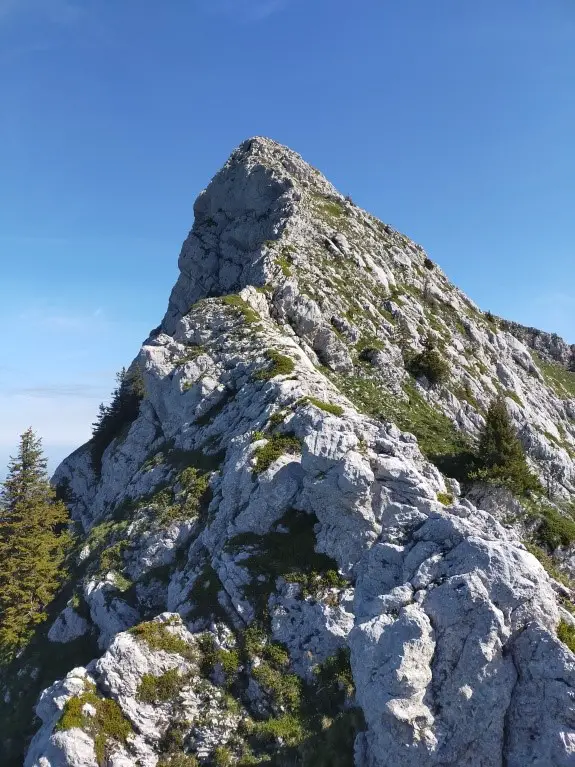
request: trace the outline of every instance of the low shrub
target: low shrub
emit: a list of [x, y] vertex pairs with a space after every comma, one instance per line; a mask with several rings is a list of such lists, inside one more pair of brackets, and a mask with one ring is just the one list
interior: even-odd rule
[[265, 368], [256, 372], [253, 377], [257, 380], [261, 380], [266, 381], [280, 375], [290, 375], [295, 370], [295, 364], [291, 358], [281, 353], [274, 349], [268, 349], [265, 354], [267, 359], [271, 364]]
[[557, 628], [557, 635], [560, 640], [571, 650], [571, 652], [575, 653], [575, 626], [572, 625], [563, 620], [561, 620]]
[[280, 457], [285, 454], [294, 455], [301, 453], [302, 445], [300, 440], [294, 434], [273, 434], [265, 445], [260, 446], [256, 448], [255, 453], [256, 461], [254, 471], [259, 474], [266, 470]]

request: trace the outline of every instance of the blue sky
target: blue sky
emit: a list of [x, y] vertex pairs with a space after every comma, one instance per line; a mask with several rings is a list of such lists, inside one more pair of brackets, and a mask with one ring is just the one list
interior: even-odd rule
[[458, 285], [487, 310], [559, 333], [575, 342], [575, 263], [572, 237], [575, 167], [575, 7], [572, 0], [485, 0], [480, 4], [457, 0], [347, 0], [83, 0], [0, 0], [0, 320], [4, 329], [0, 367], [0, 468], [16, 445], [18, 434], [31, 423], [43, 437], [52, 464], [87, 438], [99, 403], [113, 387], [115, 370], [131, 361], [147, 332], [161, 320], [176, 275], [178, 250], [191, 225], [193, 200], [238, 143], [252, 134], [268, 135], [295, 148], [357, 202], [420, 242]]

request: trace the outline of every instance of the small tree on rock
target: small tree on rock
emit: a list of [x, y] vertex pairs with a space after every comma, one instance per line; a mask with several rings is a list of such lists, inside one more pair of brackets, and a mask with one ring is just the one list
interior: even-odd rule
[[485, 425], [480, 435], [474, 472], [472, 471], [469, 478], [507, 487], [517, 495], [525, 495], [532, 491], [542, 492], [541, 484], [528, 465], [522, 445], [516, 434], [503, 397], [499, 396], [492, 402], [487, 412]]
[[29, 429], [21, 435], [18, 454], [9, 464], [8, 474], [0, 492], [0, 632], [0, 661], [9, 661], [28, 640], [35, 626], [47, 618], [46, 607], [51, 602], [63, 580], [63, 563], [72, 539], [68, 531], [68, 512], [63, 502], [57, 500], [47, 474], [47, 463], [42, 451], [41, 440]]
[[450, 371], [450, 367], [448, 363], [442, 356], [436, 346], [432, 336], [428, 336], [425, 341], [423, 351], [415, 356], [409, 361], [407, 366], [410, 373], [416, 378], [424, 375], [432, 386], [439, 385], [446, 382], [449, 377]]
[[116, 375], [117, 385], [112, 394], [111, 400], [109, 405], [100, 404], [96, 421], [93, 425], [92, 448], [92, 460], [94, 467], [99, 474], [103, 453], [112, 440], [119, 435], [123, 428], [130, 425], [137, 418], [141, 401], [145, 395], [145, 386], [141, 369], [137, 364], [132, 370], [128, 371], [124, 368]]

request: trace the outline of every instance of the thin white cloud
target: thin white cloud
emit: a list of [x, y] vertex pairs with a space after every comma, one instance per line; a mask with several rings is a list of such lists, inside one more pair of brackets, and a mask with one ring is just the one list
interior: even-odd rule
[[109, 392], [104, 389], [104, 387], [87, 384], [78, 383], [76, 384], [46, 384], [33, 387], [15, 388], [10, 388], [5, 391], [6, 395], [12, 397], [28, 397], [44, 399], [79, 398], [92, 400], [106, 398], [109, 396]]
[[209, 0], [209, 4], [204, 2], [206, 9], [212, 12], [224, 13], [237, 19], [243, 21], [261, 21], [284, 9], [289, 4], [290, 0]]
[[14, 398], [0, 395], [0, 448], [13, 451], [18, 442], [19, 435], [31, 425], [37, 433], [52, 445], [80, 445], [91, 437], [91, 426], [98, 412], [99, 398], [92, 399], [73, 397], [56, 400], [48, 400], [38, 397], [21, 397], [19, 407], [14, 407]]
[[65, 333], [70, 332], [99, 332], [115, 324], [105, 316], [104, 310], [100, 307], [82, 313], [70, 312], [58, 307], [45, 306], [29, 308], [21, 312], [18, 317], [19, 321], [29, 327]]

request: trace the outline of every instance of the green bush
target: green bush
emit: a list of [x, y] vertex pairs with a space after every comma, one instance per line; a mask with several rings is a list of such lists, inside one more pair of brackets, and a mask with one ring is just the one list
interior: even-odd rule
[[256, 462], [254, 471], [259, 474], [266, 470], [280, 457], [285, 454], [294, 455], [301, 453], [302, 445], [300, 440], [293, 435], [283, 434], [273, 434], [265, 445], [260, 446], [256, 448], [255, 453]]
[[441, 503], [446, 506], [449, 506], [453, 504], [453, 495], [451, 494], [441, 492], [437, 494], [437, 500]]
[[183, 753], [173, 754], [165, 758], [163, 758], [158, 762], [157, 767], [199, 767], [199, 763], [196, 757]]
[[184, 679], [175, 668], [167, 671], [163, 675], [156, 676], [149, 674], [144, 674], [138, 688], [136, 697], [143, 702], [153, 704], [170, 701], [176, 699], [184, 683]]
[[304, 596], [317, 597], [322, 590], [333, 587], [344, 588], [348, 585], [347, 581], [339, 575], [336, 561], [326, 555], [315, 551], [316, 538], [314, 528], [318, 517], [303, 512], [292, 510], [275, 524], [289, 532], [281, 532], [274, 530], [262, 536], [251, 533], [246, 533], [235, 536], [228, 544], [228, 548], [233, 551], [243, 550], [250, 555], [241, 562], [252, 574], [252, 581], [246, 590], [246, 594], [257, 607], [258, 614], [264, 614], [269, 597], [275, 587], [276, 579], [281, 576], [288, 582], [301, 584]]
[[232, 307], [237, 310], [244, 320], [246, 324], [252, 324], [257, 322], [261, 319], [258, 313], [240, 296], [235, 294], [225, 296], [221, 299], [224, 305]]
[[214, 767], [231, 767], [234, 762], [233, 754], [227, 747], [223, 746], [218, 746], [214, 752], [213, 759], [213, 763]]
[[431, 338], [429, 336], [425, 343], [424, 350], [420, 353], [415, 355], [412, 359], [408, 360], [406, 366], [410, 374], [415, 378], [425, 376], [432, 386], [443, 384], [448, 380], [450, 372], [450, 367], [446, 360], [441, 355], [435, 346]]
[[265, 354], [271, 365], [261, 370], [257, 371], [254, 375], [254, 379], [266, 381], [280, 375], [290, 375], [295, 370], [295, 364], [291, 358], [282, 354], [274, 349], [268, 349]]
[[560, 546], [568, 547], [575, 542], [575, 521], [571, 518], [564, 516], [552, 507], [543, 506], [541, 510], [542, 514], [542, 518], [540, 526], [537, 532], [538, 541], [553, 551]]

